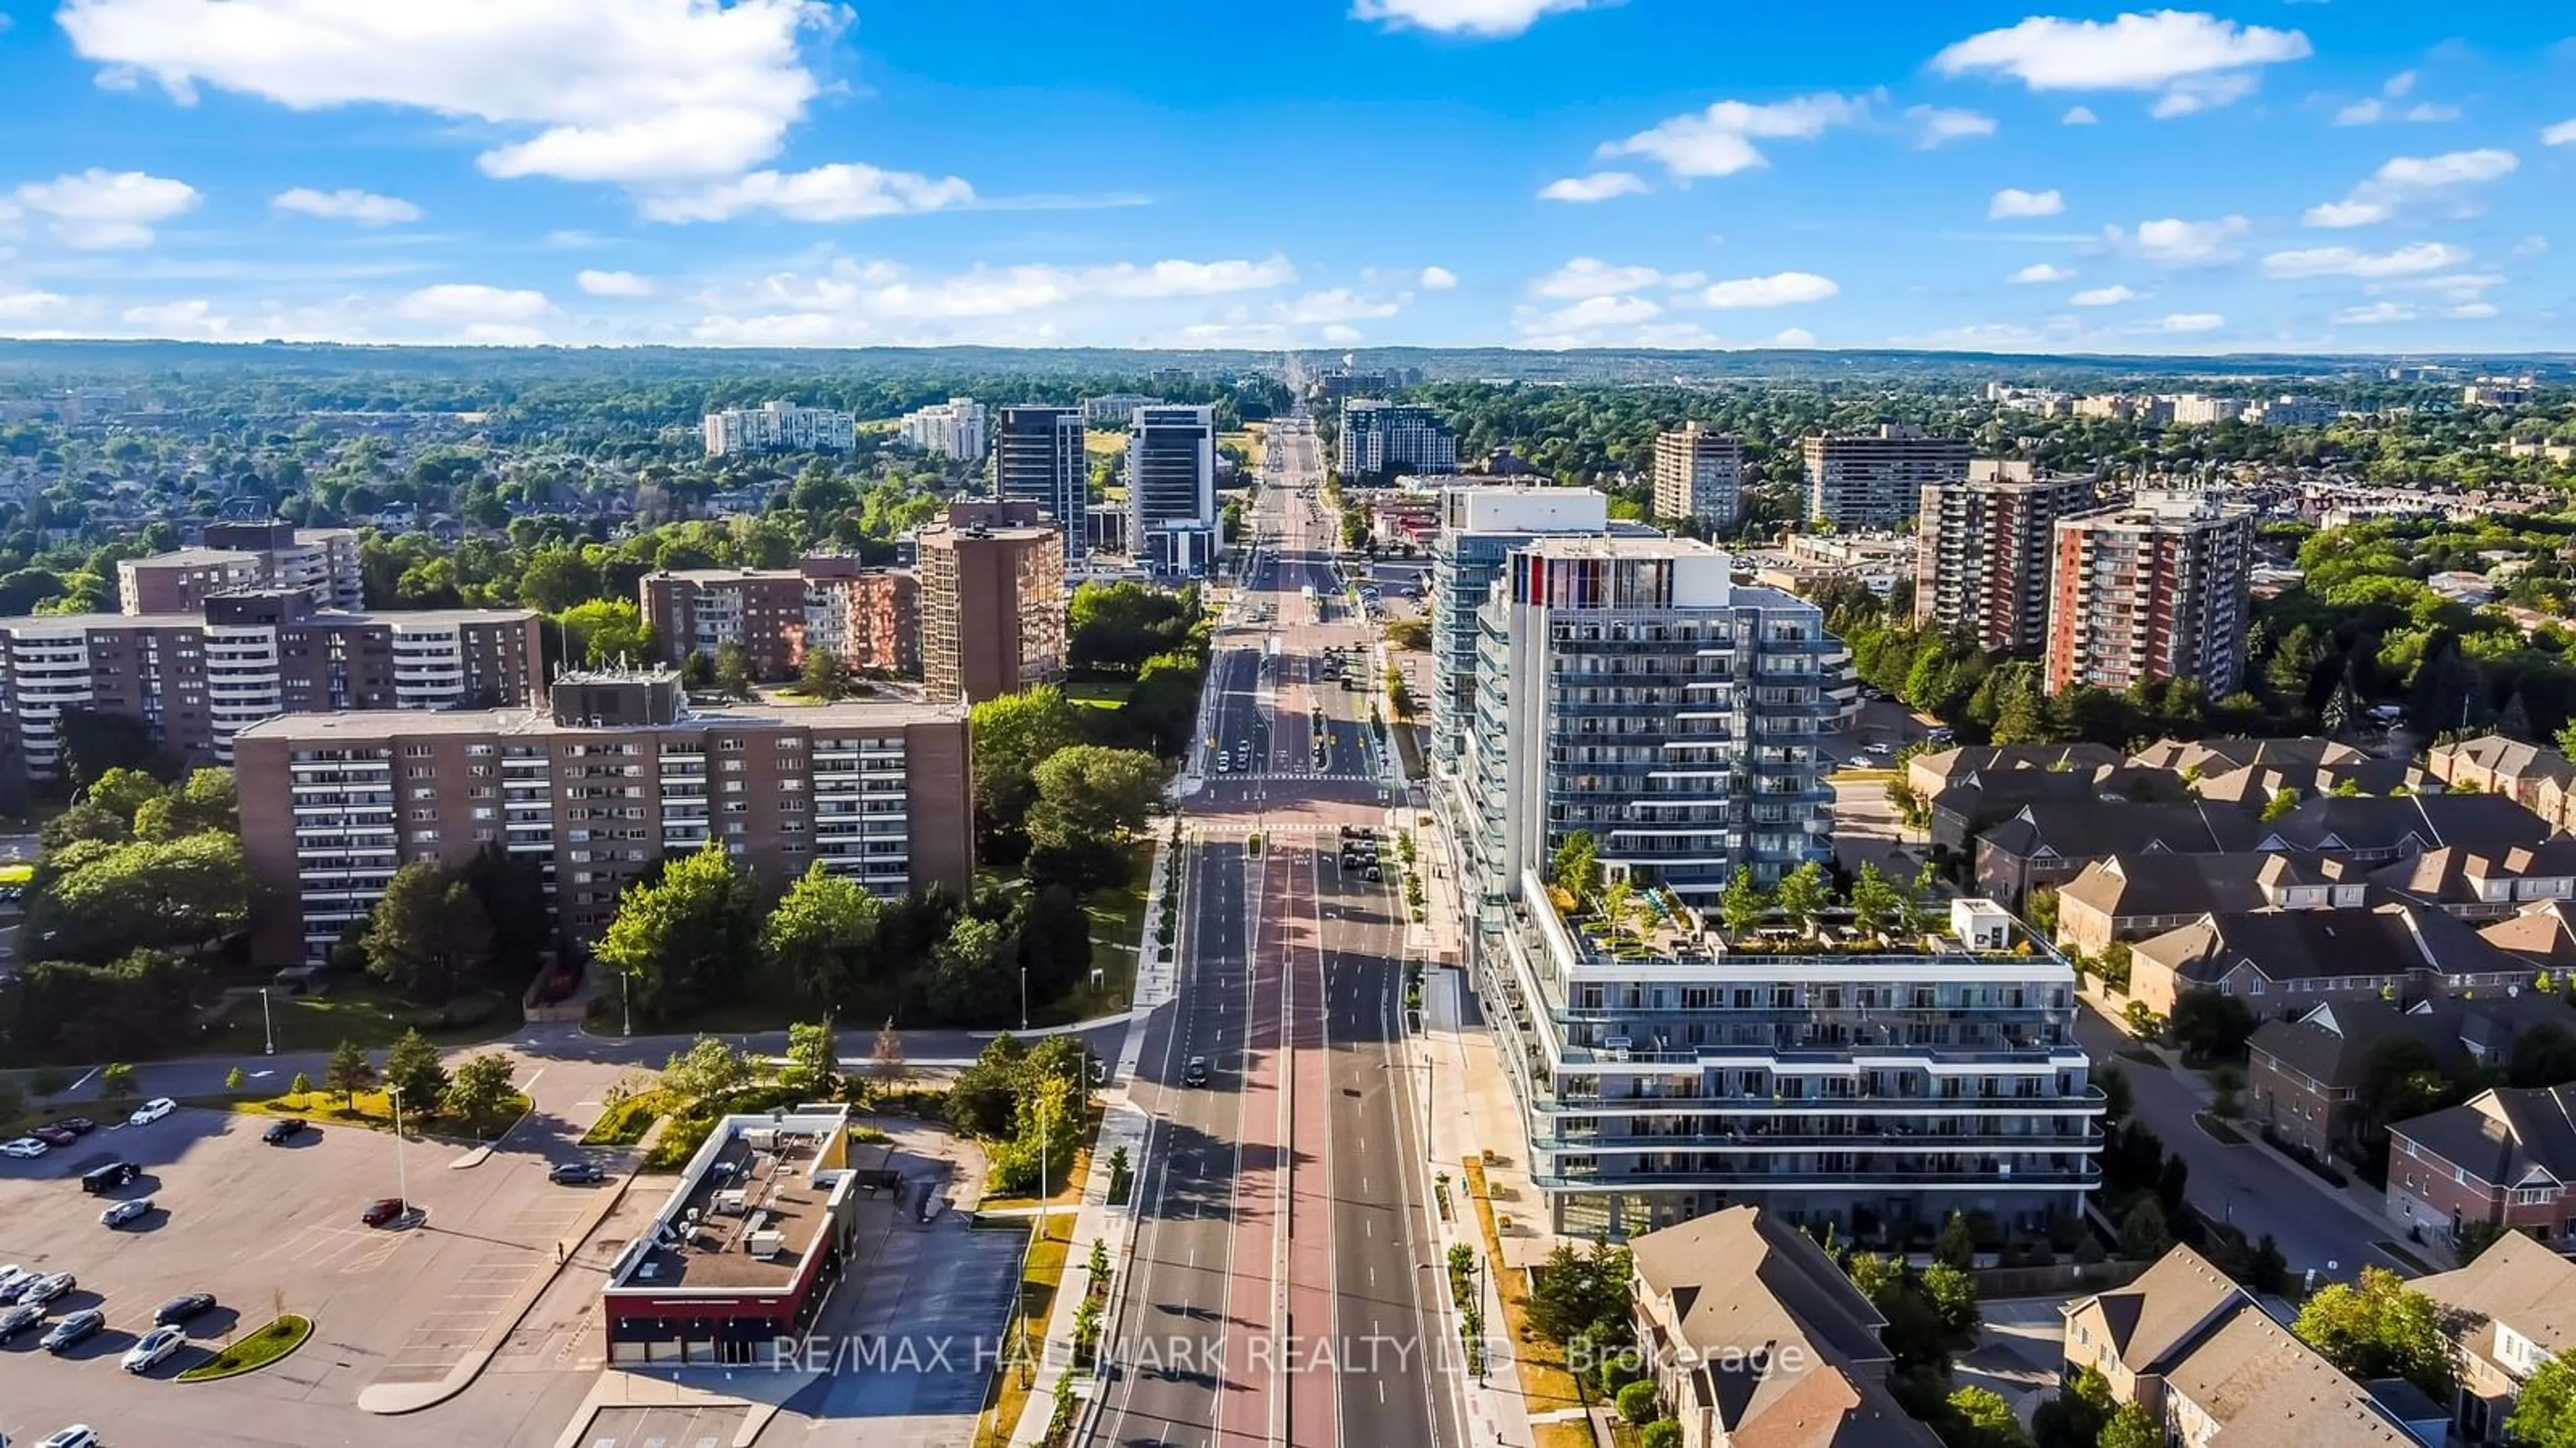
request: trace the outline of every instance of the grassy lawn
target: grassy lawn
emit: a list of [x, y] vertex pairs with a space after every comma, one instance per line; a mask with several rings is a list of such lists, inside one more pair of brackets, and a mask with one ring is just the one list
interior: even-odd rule
[[1095, 458], [1125, 453], [1128, 445], [1128, 433], [1123, 429], [1086, 429], [1085, 438], [1085, 455]]
[[1095, 1105], [1087, 1108], [1081, 1135], [1064, 1181], [1047, 1183], [1053, 1189], [1042, 1203], [1036, 1196], [989, 1196], [977, 1203], [977, 1211], [1029, 1210], [1042, 1205], [1069, 1209], [1063, 1216], [1067, 1223], [1071, 1221], [1070, 1209], [1079, 1208], [1103, 1112]]
[[1070, 1250], [1071, 1216], [1042, 1220], [1025, 1256], [1017, 1310], [1003, 1341], [1009, 1344], [987, 1393], [975, 1440], [976, 1448], [1007, 1448], [1029, 1397], [1019, 1364], [1011, 1359], [1025, 1351], [1018, 1346], [1024, 1332], [1028, 1346], [1025, 1350], [1032, 1375], [1039, 1355], [1053, 1301], [1065, 1271]]
[[1115, 709], [1125, 704], [1134, 687], [1131, 680], [1086, 680], [1069, 682], [1060, 686], [1067, 701], [1096, 708]]
[[[378, 1090], [357, 1092], [353, 1104], [337, 1092], [318, 1090], [307, 1093], [288, 1092], [271, 1097], [252, 1096], [191, 1098], [187, 1103], [247, 1114], [294, 1118], [391, 1131], [394, 1117], [389, 1092]], [[483, 1122], [471, 1122], [437, 1113], [424, 1113], [406, 1105], [402, 1122], [406, 1138], [430, 1135], [488, 1140], [497, 1136], [530, 1110], [529, 1098], [514, 1093], [502, 1109]]]
[[181, 1382], [213, 1381], [254, 1371], [292, 1353], [310, 1337], [314, 1327], [309, 1318], [288, 1313], [219, 1351], [214, 1357], [177, 1375]]
[[638, 1092], [607, 1108], [580, 1141], [584, 1145], [634, 1145], [649, 1131], [653, 1123], [671, 1107], [666, 1094], [658, 1090]]
[[30, 862], [0, 862], [0, 886], [22, 886], [31, 882], [36, 867]]
[[[279, 1053], [327, 1052], [346, 1039], [371, 1050], [387, 1047], [416, 1025], [433, 1041], [445, 1047], [501, 1039], [517, 1029], [522, 1018], [515, 1001], [500, 998], [480, 1023], [459, 1027], [436, 1027], [434, 1014], [366, 984], [342, 981], [324, 995], [290, 996], [272, 990], [268, 1005]], [[260, 1054], [266, 1041], [260, 1003], [256, 998], [237, 1001], [225, 1017], [188, 1049], [188, 1054]]]
[[1262, 465], [1265, 444], [1264, 433], [1257, 428], [1241, 431], [1223, 432], [1218, 435], [1218, 446], [1233, 446], [1247, 458], [1250, 471], [1257, 475]]
[[1141, 943], [1145, 929], [1145, 894], [1156, 842], [1145, 838], [1130, 844], [1129, 884], [1096, 891], [1084, 902], [1093, 941], [1093, 966], [1101, 972], [1102, 984], [1095, 990], [1087, 978], [1063, 997], [1032, 1006], [1031, 1023], [1043, 1025], [1065, 1024], [1127, 1009], [1132, 1003]]
[[[1503, 1328], [1512, 1349], [1527, 1410], [1532, 1416], [1587, 1406], [1580, 1388], [1565, 1366], [1562, 1350], [1552, 1343], [1532, 1338], [1527, 1329], [1527, 1291], [1520, 1274], [1504, 1269], [1500, 1238], [1481, 1163], [1471, 1157], [1463, 1162], [1463, 1178], [1474, 1204], [1484, 1240], [1490, 1279], [1502, 1305]], [[1594, 1439], [1587, 1424], [1580, 1420], [1532, 1424], [1536, 1448], [1589, 1448]]]

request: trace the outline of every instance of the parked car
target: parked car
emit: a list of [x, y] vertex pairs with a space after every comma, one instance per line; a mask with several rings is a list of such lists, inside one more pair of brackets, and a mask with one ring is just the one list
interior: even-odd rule
[[127, 1373], [144, 1373], [168, 1357], [187, 1341], [184, 1329], [174, 1326], [157, 1326], [139, 1339], [122, 1358], [121, 1365]]
[[79, 1138], [77, 1133], [72, 1132], [58, 1125], [49, 1124], [33, 1128], [30, 1134], [56, 1148], [67, 1147], [76, 1143]]
[[408, 1203], [399, 1198], [380, 1198], [369, 1203], [362, 1213], [362, 1224], [369, 1227], [379, 1227], [395, 1222], [407, 1215], [410, 1209]]
[[76, 1135], [84, 1136], [96, 1129], [96, 1123], [88, 1118], [80, 1116], [65, 1117], [54, 1124], [58, 1127], [72, 1132]]
[[272, 1145], [283, 1144], [293, 1140], [308, 1128], [308, 1123], [302, 1119], [284, 1118], [272, 1122], [263, 1132], [263, 1142]]
[[583, 1161], [558, 1164], [549, 1171], [549, 1181], [555, 1184], [595, 1184], [606, 1180], [606, 1173], [594, 1163]]
[[37, 1277], [21, 1288], [17, 1300], [20, 1304], [41, 1306], [56, 1300], [77, 1286], [77, 1278], [69, 1272], [57, 1272]]
[[0, 1342], [11, 1340], [20, 1332], [41, 1323], [45, 1315], [45, 1309], [40, 1305], [26, 1304], [9, 1306], [0, 1310]]
[[105, 1321], [103, 1313], [95, 1309], [85, 1309], [62, 1318], [40, 1341], [40, 1345], [46, 1352], [60, 1354], [102, 1330]]
[[155, 1203], [149, 1196], [116, 1202], [101, 1213], [99, 1220], [103, 1225], [112, 1229], [123, 1226], [148, 1214], [153, 1210]]
[[129, 1118], [128, 1125], [134, 1127], [149, 1125], [164, 1118], [175, 1109], [176, 1102], [170, 1098], [154, 1098], [135, 1110]]
[[156, 1325], [167, 1325], [180, 1323], [206, 1312], [216, 1305], [216, 1298], [210, 1293], [196, 1292], [174, 1297], [159, 1306], [155, 1311], [153, 1320]]
[[95, 1430], [87, 1425], [73, 1425], [59, 1430], [45, 1438], [37, 1448], [98, 1448], [100, 1440]]
[[0, 1144], [0, 1156], [19, 1159], [32, 1159], [44, 1155], [50, 1148], [46, 1142], [34, 1137], [20, 1137]]
[[84, 1191], [91, 1194], [102, 1194], [126, 1185], [140, 1175], [141, 1168], [135, 1163], [127, 1161], [114, 1161], [94, 1168], [84, 1173], [80, 1179]]
[[13, 1302], [18, 1291], [41, 1274], [17, 1264], [0, 1265], [0, 1303]]

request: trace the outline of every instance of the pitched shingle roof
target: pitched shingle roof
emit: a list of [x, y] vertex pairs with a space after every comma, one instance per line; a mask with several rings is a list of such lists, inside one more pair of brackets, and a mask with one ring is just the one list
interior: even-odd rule
[[2049, 857], [2088, 860], [2116, 854], [2251, 852], [2266, 831], [2253, 810], [2210, 802], [2165, 803], [2099, 799], [2032, 803], [1984, 835], [1985, 844], [2003, 853], [2020, 858]]
[[2470, 1314], [2488, 1324], [2503, 1324], [2553, 1355], [2576, 1347], [2576, 1264], [2521, 1232], [2509, 1232], [2501, 1236], [2472, 1262], [2456, 1271], [2425, 1276], [2410, 1284], [2440, 1304]]
[[2459, 1038], [2460, 1012], [2445, 1003], [2410, 1012], [2377, 999], [2360, 999], [2320, 1004], [2296, 1021], [2266, 1020], [2249, 1039], [2249, 1051], [2273, 1058], [2293, 1070], [2330, 1086], [2359, 1087], [2371, 1048], [2383, 1040], [2402, 1037], [2421, 1041], [2447, 1064], [2465, 1057]]
[[[2157, 1373], [2218, 1311], [2232, 1303], [2252, 1305], [2242, 1289], [2191, 1248], [2178, 1246], [2126, 1286], [2101, 1292], [2089, 1300], [2100, 1308], [2117, 1359], [2134, 1373]], [[2079, 1301], [2066, 1308], [2070, 1317], [2086, 1305]]]
[[2136, 944], [2134, 951], [2196, 984], [2212, 984], [2241, 963], [2276, 981], [2404, 974], [2420, 970], [2457, 975], [2515, 970], [2518, 964], [2464, 923], [2431, 908], [2404, 900], [2383, 900], [2361, 908], [2276, 910], [2218, 913]]
[[2448, 1163], [2464, 1169], [2491, 1184], [2512, 1187], [2542, 1175], [2562, 1183], [2576, 1182], [2576, 1083], [2546, 1088], [2494, 1088], [2463, 1104], [2393, 1124], [2390, 1129]]
[[2417, 1448], [2413, 1439], [2375, 1407], [2368, 1393], [2259, 1309], [2250, 1305], [2235, 1312], [2224, 1325], [2195, 1344], [2167, 1373], [2167, 1391], [2181, 1394], [2221, 1425], [2210, 1448]]
[[2576, 781], [2576, 767], [2560, 752], [2492, 733], [2435, 747], [2430, 753], [2437, 762], [2455, 758], [2481, 770], [2519, 779], [2555, 779], [2563, 783]]

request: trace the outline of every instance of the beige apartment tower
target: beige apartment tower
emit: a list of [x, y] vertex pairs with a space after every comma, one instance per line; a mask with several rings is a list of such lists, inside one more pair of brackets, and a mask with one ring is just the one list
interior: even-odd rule
[[1670, 526], [1687, 517], [1698, 517], [1713, 532], [1731, 529], [1742, 516], [1743, 443], [1738, 436], [1710, 431], [1696, 421], [1657, 435], [1653, 472], [1654, 508], [1657, 521]]

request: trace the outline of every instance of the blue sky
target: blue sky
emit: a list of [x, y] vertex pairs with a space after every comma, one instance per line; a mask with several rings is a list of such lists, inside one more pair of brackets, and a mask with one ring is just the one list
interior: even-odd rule
[[0, 334], [418, 342], [759, 344], [1912, 346], [2141, 352], [2576, 349], [2576, 10], [2563, 3], [2251, 0], [2214, 11], [1849, 0], [1829, 7], [1714, 0], [911, 0], [846, 5], [770, 0], [67, 0], [0, 6]]

